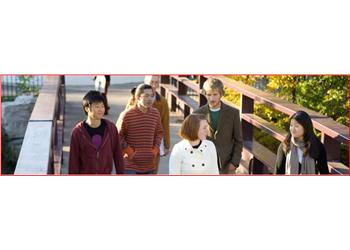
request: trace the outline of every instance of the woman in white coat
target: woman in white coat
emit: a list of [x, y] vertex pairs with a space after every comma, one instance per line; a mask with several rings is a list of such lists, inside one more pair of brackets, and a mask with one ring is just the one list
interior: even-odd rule
[[180, 135], [183, 140], [176, 144], [174, 146], [171, 153], [169, 163], [169, 175], [176, 175], [191, 174], [198, 175], [218, 175], [219, 171], [217, 158], [217, 154], [215, 146], [212, 141], [206, 140], [208, 132], [208, 123], [205, 115], [199, 114], [190, 114], [184, 121], [180, 131]]

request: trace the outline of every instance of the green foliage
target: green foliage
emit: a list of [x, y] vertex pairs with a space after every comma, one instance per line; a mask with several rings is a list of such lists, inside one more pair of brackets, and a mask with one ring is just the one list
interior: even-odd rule
[[[254, 114], [255, 114], [281, 128], [284, 129], [288, 130], [288, 121], [289, 117], [283, 113], [276, 110], [274, 110], [270, 108], [265, 105], [259, 104], [255, 104], [254, 107]], [[240, 94], [234, 90], [230, 89], [225, 86], [225, 92], [224, 99], [231, 102], [239, 107], [240, 103]], [[235, 80], [240, 78], [237, 76], [235, 76]], [[246, 79], [243, 75], [241, 78]], [[252, 78], [253, 80], [253, 77], [250, 78], [250, 82]], [[229, 77], [233, 78], [233, 75]]]
[[277, 152], [278, 148], [280, 144], [280, 141], [279, 141], [270, 135], [265, 132], [260, 130], [256, 128], [254, 128], [253, 131], [253, 136], [255, 140], [259, 142], [259, 143], [273, 152]]
[[[348, 84], [348, 80], [347, 76], [303, 76], [280, 75], [276, 76], [267, 76], [268, 82], [265, 90], [281, 98], [323, 114], [332, 118], [336, 121], [346, 126], [349, 126], [348, 105], [349, 107]], [[288, 131], [288, 116], [278, 111], [271, 109], [265, 105], [255, 104], [253, 113], [278, 127]], [[261, 131], [254, 131], [254, 138], [272, 151], [276, 152], [279, 142], [272, 137]], [[232, 79], [239, 81], [254, 87], [254, 82], [262, 78], [262, 76], [249, 76], [244, 75], [240, 76], [226, 76]], [[240, 105], [240, 95], [232, 90], [226, 88], [224, 99], [231, 101], [236, 105]], [[347, 145], [342, 145], [341, 150], [341, 162], [348, 166], [348, 149]], [[315, 133], [320, 139], [321, 133], [315, 130]]]
[[[288, 121], [289, 117], [281, 112], [274, 110], [270, 108], [265, 105], [259, 104], [254, 104], [254, 114], [255, 114], [264, 119], [283, 129], [288, 130], [288, 125], [289, 127]], [[257, 141], [272, 151], [276, 153], [280, 142], [271, 136], [264, 132], [254, 128], [253, 138]], [[225, 87], [225, 94], [224, 99], [233, 103], [238, 106], [240, 105], [240, 94], [232, 89]], [[240, 80], [237, 76], [235, 80]]]
[[243, 82], [244, 83], [251, 86], [259, 79], [263, 77], [264, 76], [252, 75], [231, 75], [229, 76], [225, 76], [227, 77], [234, 80]]
[[21, 94], [32, 93], [36, 96], [39, 94], [40, 88], [39, 86], [30, 84], [33, 78], [32, 76], [19, 76], [20, 81], [17, 85], [21, 93]]
[[348, 113], [348, 107], [349, 103], [348, 98], [348, 81], [347, 76], [314, 76], [306, 78], [299, 82], [297, 88], [297, 102], [298, 104], [316, 111], [321, 113], [332, 118], [336, 121], [344, 125], [348, 126], [349, 122]]
[[17, 96], [2, 96], [1, 98], [1, 102], [3, 102], [14, 101], [16, 97]]
[[[347, 126], [349, 125], [348, 108], [349, 104], [348, 87], [348, 80], [347, 76], [306, 76], [284, 75], [279, 75], [277, 76], [267, 76], [268, 82], [266, 91], [270, 92], [281, 98], [297, 104], [323, 114], [332, 118], [336, 121]], [[276, 111], [269, 110], [271, 109], [258, 108], [255, 114], [265, 116], [269, 122], [270, 121], [275, 122], [275, 120], [280, 118], [280, 114], [273, 117], [270, 115]], [[228, 76], [229, 78], [241, 81], [246, 84], [253, 85], [253, 82], [261, 78], [261, 76]], [[285, 122], [277, 122], [277, 126], [281, 127], [285, 127]]]
[[[276, 110], [274, 110], [270, 108], [265, 105], [259, 104], [255, 104], [254, 107], [254, 114], [255, 114], [267, 121], [278, 127], [287, 131], [288, 131], [289, 127], [289, 119], [288, 115], [285, 114]], [[257, 129], [255, 129], [253, 135], [254, 139], [267, 148], [273, 152], [277, 152], [278, 147], [280, 143], [279, 141], [270, 135], [264, 132]]]
[[287, 131], [288, 131], [289, 127], [289, 116], [279, 111], [272, 109], [265, 105], [259, 104], [255, 104], [254, 107], [254, 114], [255, 114], [267, 121], [278, 127]]
[[287, 75], [283, 76], [268, 76], [268, 80], [269, 82], [267, 86], [268, 91], [273, 93], [277, 96], [287, 100], [291, 102], [296, 103], [296, 94], [297, 96], [296, 90], [298, 82], [299, 77], [297, 76], [290, 76]]
[[2, 174], [12, 174], [14, 173], [17, 161], [17, 160], [10, 147], [9, 143], [9, 139], [7, 134], [3, 128], [1, 128], [2, 138], [1, 140], [2, 146], [1, 158], [2, 162]]
[[236, 105], [239, 106], [240, 106], [240, 93], [237, 92], [225, 86], [224, 88], [225, 92], [224, 99], [231, 102]]
[[348, 81], [347, 76], [287, 76], [268, 76], [269, 81], [267, 91], [274, 93], [277, 96], [302, 106], [323, 114], [332, 118], [336, 121], [344, 125], [348, 126], [349, 122], [348, 113], [348, 107], [349, 103], [348, 98]]

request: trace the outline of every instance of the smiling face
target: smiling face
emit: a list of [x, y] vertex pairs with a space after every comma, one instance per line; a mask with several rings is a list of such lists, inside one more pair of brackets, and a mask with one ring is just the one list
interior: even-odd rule
[[203, 140], [205, 140], [207, 138], [208, 132], [208, 124], [207, 120], [200, 120], [199, 128], [198, 133], [198, 139]]
[[303, 139], [304, 135], [304, 130], [303, 126], [294, 119], [291, 119], [290, 126], [290, 132], [292, 136], [296, 139]]
[[105, 107], [103, 102], [95, 102], [97, 103], [92, 103], [89, 107], [85, 107], [85, 111], [87, 112], [88, 117], [95, 120], [99, 120], [103, 118], [105, 111]]
[[139, 105], [145, 108], [150, 108], [153, 104], [155, 95], [152, 89], [145, 89], [143, 93], [139, 96], [137, 102], [138, 100], [138, 105]]
[[219, 91], [220, 90], [214, 89], [206, 89], [205, 91], [205, 95], [206, 97], [210, 108], [219, 108], [221, 103], [221, 95]]

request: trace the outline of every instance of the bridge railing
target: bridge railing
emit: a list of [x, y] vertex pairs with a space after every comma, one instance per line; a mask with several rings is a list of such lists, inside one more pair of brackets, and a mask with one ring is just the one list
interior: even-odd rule
[[[349, 141], [349, 128], [338, 123], [329, 117], [279, 98], [273, 95], [224, 76], [197, 76], [197, 83], [195, 83], [184, 76], [161, 76], [161, 94], [167, 98], [172, 111], [181, 111], [185, 117], [192, 112], [207, 102], [205, 97], [201, 93], [203, 84], [207, 78], [211, 77], [221, 80], [225, 86], [239, 93], [241, 100], [239, 109], [241, 115], [244, 146], [242, 157], [241, 165], [246, 168], [249, 173], [255, 173], [266, 174], [273, 173], [276, 157], [276, 153], [268, 149], [253, 138], [253, 132], [255, 128], [268, 134], [279, 141], [283, 141], [288, 132], [279, 128], [255, 114], [254, 113], [254, 103], [263, 104], [275, 110], [277, 110], [289, 116], [300, 110], [304, 110], [311, 116], [314, 127], [321, 132], [321, 140], [324, 144], [327, 152], [328, 164], [331, 173], [340, 174], [349, 174], [349, 168], [340, 162], [340, 149], [342, 143], [348, 145]], [[189, 90], [197, 94], [195, 98], [188, 95]]]
[[[1, 86], [2, 94], [2, 98], [14, 98], [24, 92], [23, 87], [25, 87], [26, 88], [25, 93], [30, 94], [36, 94], [38, 89], [40, 89], [43, 83], [43, 76], [37, 75], [36, 77], [35, 75], [27, 78], [26, 80], [22, 79], [18, 76], [14, 75], [10, 75], [8, 76], [2, 76]], [[20, 87], [22, 84], [22, 88]]]
[[42, 87], [36, 102], [28, 124], [18, 160], [15, 171], [15, 175], [36, 175], [59, 174], [62, 162], [63, 129], [64, 125], [65, 84], [64, 83], [64, 76], [48, 76], [44, 78]]

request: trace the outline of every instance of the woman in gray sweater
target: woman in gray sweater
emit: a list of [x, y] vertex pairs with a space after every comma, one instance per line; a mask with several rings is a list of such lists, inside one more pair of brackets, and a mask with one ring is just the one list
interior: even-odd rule
[[278, 149], [275, 170], [275, 174], [296, 175], [305, 174], [309, 174], [313, 175], [318, 174], [329, 174], [326, 152], [324, 146], [316, 136], [314, 132], [312, 122], [310, 117], [305, 111], [298, 111], [290, 117], [289, 122], [290, 123], [289, 132], [285, 140], [280, 145]]

